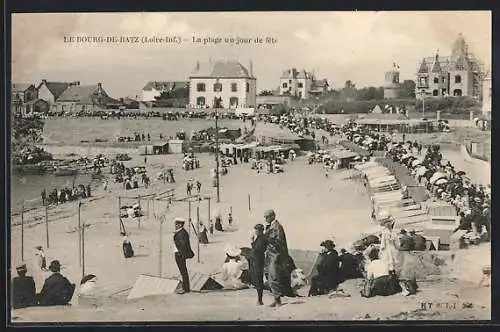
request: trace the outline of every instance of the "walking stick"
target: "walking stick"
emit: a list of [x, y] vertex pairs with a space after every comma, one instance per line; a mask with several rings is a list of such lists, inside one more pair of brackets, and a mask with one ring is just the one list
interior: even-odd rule
[[199, 226], [200, 228], [199, 211], [199, 207], [197, 207], [197, 254], [198, 252], [197, 259], [199, 264], [200, 262], [200, 240], [199, 236], [200, 232]]
[[81, 268], [82, 264], [82, 257], [81, 259], [82, 253], [82, 242], [81, 223], [81, 204], [82, 204], [80, 200], [78, 203], [78, 231], [79, 249], [79, 265]]
[[45, 217], [46, 235], [46, 245], [48, 249], [49, 247], [49, 236], [48, 219], [48, 208], [46, 202], [45, 205]]
[[21, 210], [21, 260], [24, 261], [24, 200], [22, 201]]

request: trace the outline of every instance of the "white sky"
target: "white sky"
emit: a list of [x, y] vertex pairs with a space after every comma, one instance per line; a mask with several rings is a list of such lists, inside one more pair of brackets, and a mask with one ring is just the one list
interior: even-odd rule
[[[383, 85], [384, 71], [391, 69], [393, 61], [400, 65], [401, 79], [413, 79], [418, 62], [425, 56], [433, 56], [438, 49], [441, 55], [449, 55], [452, 44], [459, 32], [463, 33], [471, 51], [489, 67], [491, 63], [491, 11], [438, 11], [432, 12], [246, 12], [196, 13], [102, 13], [14, 14], [12, 32], [12, 68], [13, 82], [38, 84], [42, 79], [61, 81], [81, 81], [81, 85], [102, 82], [106, 91], [114, 97], [138, 95], [146, 82], [152, 80], [187, 80], [198, 60], [236, 59], [247, 65], [252, 59], [254, 73], [257, 78], [258, 91], [265, 89], [275, 89], [279, 84], [279, 77], [284, 69], [292, 67], [314, 71], [319, 78], [327, 78], [335, 89], [342, 86], [350, 78], [358, 87]], [[166, 35], [179, 36], [183, 38], [202, 37], [275, 37], [279, 42], [274, 45], [219, 45], [199, 46], [184, 42], [180, 45], [166, 44], [70, 44], [63, 41], [64, 36], [162, 36]]]

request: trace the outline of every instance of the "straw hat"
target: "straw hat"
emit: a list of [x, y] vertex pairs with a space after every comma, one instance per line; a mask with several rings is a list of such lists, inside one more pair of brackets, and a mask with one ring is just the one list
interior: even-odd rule
[[174, 219], [174, 223], [180, 223], [184, 224], [185, 223], [185, 219], [183, 218], [177, 217]]
[[23, 264], [19, 264], [16, 268], [16, 271], [19, 272], [27, 272], [27, 269], [26, 264], [22, 263]]
[[231, 245], [227, 245], [225, 249], [225, 253], [229, 256], [234, 257], [241, 255], [241, 249], [235, 246]]

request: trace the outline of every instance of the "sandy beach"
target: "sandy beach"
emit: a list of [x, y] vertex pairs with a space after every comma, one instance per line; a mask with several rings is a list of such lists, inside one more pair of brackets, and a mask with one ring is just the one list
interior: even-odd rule
[[[335, 240], [338, 250], [358, 237], [360, 233], [371, 227], [369, 197], [362, 183], [349, 178], [353, 174], [347, 170], [331, 171], [329, 178], [325, 178], [321, 165], [308, 165], [304, 156], [285, 165], [285, 172], [281, 174], [257, 174], [246, 164], [230, 167], [229, 174], [221, 178], [221, 203], [215, 204], [215, 188], [211, 187], [210, 170], [214, 163], [212, 155], [200, 155], [201, 168], [191, 171], [180, 170], [182, 156], [174, 155], [148, 156], [147, 169], [152, 179], [164, 167], [174, 167], [177, 183], [174, 185], [153, 180], [151, 188], [125, 191], [120, 184], [111, 184], [107, 192], [96, 190], [95, 197], [85, 202], [81, 211], [81, 219], [87, 226], [85, 233], [85, 273], [96, 274], [99, 297], [81, 304], [75, 295], [71, 307], [31, 308], [12, 311], [16, 321], [74, 321], [221, 320], [312, 319], [323, 320], [383, 317], [387, 319], [405, 319], [396, 316], [402, 312], [410, 319], [454, 319], [489, 319], [489, 288], [477, 289], [473, 283], [443, 279], [421, 285], [421, 292], [407, 298], [400, 296], [366, 299], [360, 297], [358, 281], [349, 281], [340, 286], [352, 297], [335, 299], [321, 298], [302, 298], [285, 300], [290, 304], [276, 310], [255, 307], [255, 295], [253, 290], [192, 293], [185, 296], [174, 295], [130, 301], [125, 300], [127, 292], [140, 274], [159, 275], [159, 225], [153, 213], [165, 213], [167, 221], [163, 228], [162, 277], [178, 278], [178, 272], [172, 254], [173, 217], [189, 217], [188, 202], [176, 202], [166, 211], [164, 202], [142, 203], [147, 215], [141, 218], [141, 225], [128, 218], [123, 219], [136, 253], [135, 258], [123, 259], [118, 220], [118, 196], [134, 196], [165, 191], [173, 187], [177, 198], [186, 197], [186, 180], [191, 179], [202, 181], [202, 196], [211, 196], [211, 211], [218, 210], [223, 214], [225, 232], [216, 232], [209, 244], [200, 246], [200, 262], [195, 258], [187, 262], [189, 272], [217, 273], [222, 267], [225, 245], [249, 246], [249, 235], [254, 224], [263, 222], [263, 212], [272, 207], [286, 230], [289, 248], [317, 250], [321, 241], [330, 238]], [[59, 217], [49, 218], [49, 233], [50, 247], [46, 249], [47, 260], [59, 259], [63, 267], [62, 273], [77, 285], [82, 276], [78, 258], [77, 202], [59, 205], [51, 214]], [[25, 226], [24, 259], [39, 291], [47, 275], [37, 268], [33, 247], [46, 244], [45, 226], [42, 222], [32, 227]], [[445, 298], [454, 302], [475, 301], [474, 309], [463, 309], [458, 304], [455, 310], [421, 311], [421, 301], [440, 301]], [[12, 263], [20, 262], [20, 227], [15, 225], [12, 229]], [[208, 203], [204, 201], [199, 204], [200, 221], [208, 221]], [[135, 155], [125, 165], [142, 165], [143, 157]], [[233, 210], [234, 222], [230, 228], [227, 224], [227, 212]], [[191, 244], [196, 253], [197, 241], [191, 229]], [[195, 222], [197, 203], [192, 203], [192, 218]], [[454, 284], [454, 296], [442, 297], [451, 290], [450, 283]], [[248, 207], [248, 194], [251, 201], [251, 211]], [[270, 295], [265, 295], [264, 301], [270, 301]], [[18, 223], [17, 216], [11, 222]]]

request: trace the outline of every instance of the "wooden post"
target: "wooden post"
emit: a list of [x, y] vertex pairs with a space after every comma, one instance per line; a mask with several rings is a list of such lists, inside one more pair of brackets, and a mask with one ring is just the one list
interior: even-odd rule
[[199, 211], [199, 205], [197, 208], [197, 235], [197, 258], [199, 264], [200, 262], [200, 238], [199, 240], [200, 228]]
[[209, 222], [211, 218], [211, 197], [206, 198], [208, 199], [208, 211], [207, 222]]
[[140, 230], [141, 226], [141, 213], [142, 211], [140, 201], [141, 203], [141, 197], [142, 196], [138, 195], [138, 200], [139, 210], [138, 223], [138, 227]]
[[49, 247], [49, 236], [48, 219], [48, 208], [46, 202], [45, 204], [45, 218], [46, 234], [46, 245], [48, 249]]
[[[191, 224], [191, 202], [189, 199], [188, 202], [189, 209], [188, 216], [188, 223]], [[190, 232], [191, 227], [188, 226], [188, 234], [191, 235], [191, 230]]]
[[230, 212], [232, 216], [233, 211], [232, 210], [232, 206], [230, 206]]
[[249, 193], [248, 195], [248, 206], [249, 212], [251, 209], [251, 197]]
[[82, 236], [81, 246], [82, 250], [81, 254], [82, 260], [82, 279], [85, 275], [85, 221], [83, 221], [81, 232]]
[[24, 261], [24, 201], [23, 199], [21, 206], [21, 260]]
[[82, 243], [81, 224], [81, 218], [80, 214], [81, 206], [81, 201], [79, 201], [78, 204], [78, 233], [79, 251], [79, 265], [81, 268], [82, 264], [82, 258], [81, 260], [82, 252]]
[[162, 247], [163, 249], [162, 243], [163, 231], [162, 233], [163, 227], [163, 218], [160, 217], [160, 229], [159, 234], [160, 238], [159, 239], [159, 277], [162, 277]]
[[121, 217], [121, 198], [122, 197], [118, 196], [118, 218], [119, 222], [120, 234], [121, 236], [122, 231], [122, 227], [121, 222], [122, 224]]

